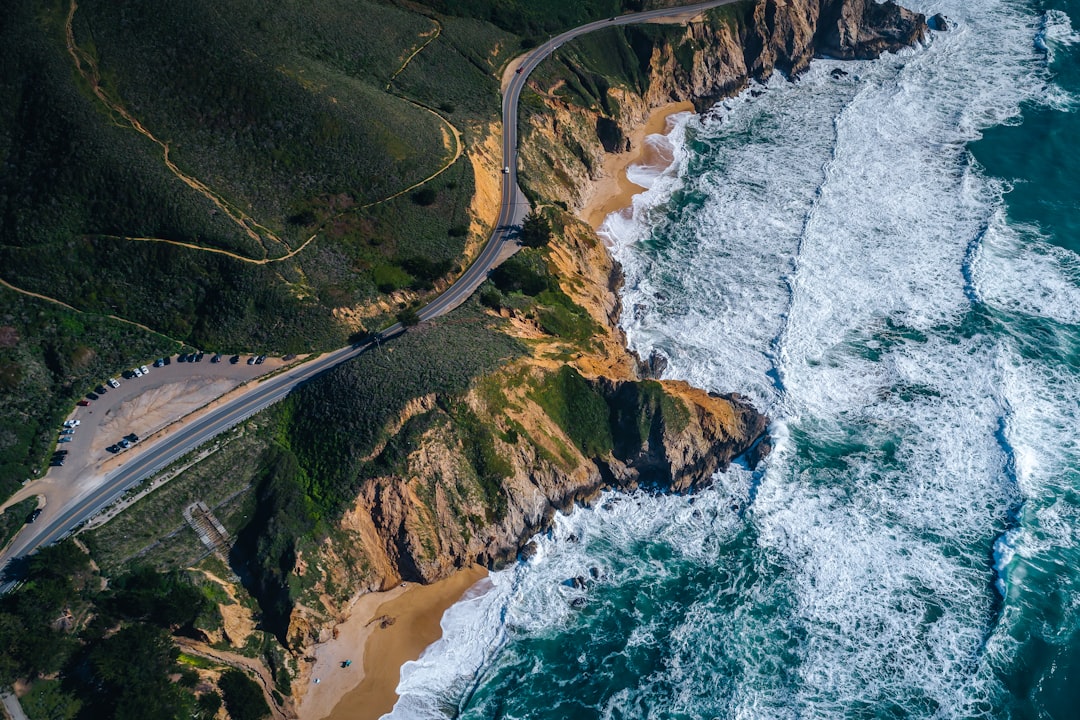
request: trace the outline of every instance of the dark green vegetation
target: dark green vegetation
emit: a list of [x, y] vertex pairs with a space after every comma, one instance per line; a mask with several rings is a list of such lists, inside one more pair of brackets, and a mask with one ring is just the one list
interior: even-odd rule
[[534, 210], [525, 217], [520, 234], [519, 240], [524, 247], [535, 248], [545, 247], [550, 242], [552, 234], [550, 222], [540, 213]]
[[503, 263], [490, 274], [490, 282], [481, 287], [480, 302], [491, 309], [505, 308], [524, 313], [531, 318], [549, 335], [578, 343], [586, 343], [598, 330], [596, 322], [561, 289], [542, 252], [533, 250], [523, 250]]
[[134, 563], [142, 563], [162, 570], [172, 567], [191, 567], [210, 553], [184, 518], [184, 509], [198, 501], [203, 501], [229, 533], [234, 534], [245, 524], [254, 507], [253, 486], [261, 470], [259, 460], [267, 441], [268, 433], [260, 433], [249, 423], [222, 439], [229, 451], [216, 451], [190, 467], [104, 524], [80, 534], [80, 538], [88, 547], [94, 560], [109, 575], [122, 572]]
[[29, 515], [38, 505], [37, 498], [29, 498], [8, 507], [0, 516], [0, 547], [4, 547], [25, 523]]
[[176, 350], [179, 344], [133, 325], [102, 316], [80, 313], [0, 287], [0, 497], [7, 497], [19, 487], [19, 483], [42, 472], [56, 443], [57, 430], [77, 399], [118, 369], [147, 362], [149, 358]]
[[257, 683], [240, 670], [230, 669], [223, 673], [219, 682], [219, 686], [223, 693], [225, 706], [232, 720], [262, 720], [270, 715], [270, 710]]
[[607, 17], [630, 11], [640, 11], [649, 5], [643, 0], [584, 0], [577, 2], [555, 0], [420, 0], [426, 5], [440, 12], [477, 18], [487, 20], [500, 27], [524, 37], [524, 45], [535, 45], [541, 40], [541, 36], [571, 28], [600, 18]]
[[[309, 538], [324, 536], [369, 479], [397, 472], [421, 430], [437, 420], [450, 422], [463, 439], [493, 517], [504, 509], [494, 483], [509, 471], [494, 455], [490, 431], [458, 406], [456, 399], [478, 376], [492, 371], [523, 351], [516, 342], [499, 331], [474, 303], [469, 303], [447, 318], [411, 329], [405, 335], [330, 372], [297, 391], [267, 415], [275, 430], [275, 441], [260, 461], [262, 471], [256, 481], [257, 511], [239, 535], [231, 558], [262, 607], [264, 625], [283, 641], [289, 613], [301, 589], [301, 580], [293, 573], [298, 547]], [[385, 430], [411, 400], [433, 394], [438, 410], [413, 419], [390, 443]]]
[[[80, 3], [72, 24], [83, 76], [65, 46], [66, 2], [15, 0], [0, 27], [0, 228], [0, 276], [19, 287], [57, 297], [81, 309], [118, 314], [196, 346], [229, 349], [305, 350], [340, 345], [347, 334], [329, 310], [365, 303], [382, 293], [407, 287], [423, 293], [462, 264], [473, 185], [471, 165], [461, 158], [431, 182], [409, 189], [442, 169], [460, 150], [449, 118], [470, 143], [474, 124], [498, 118], [497, 72], [515, 43], [494, 26], [465, 18], [442, 19], [379, 2], [256, 3], [240, 0], [165, 5], [137, 0]], [[161, 239], [220, 249], [256, 260], [281, 256], [314, 235], [319, 237], [292, 259], [264, 266], [166, 243], [125, 238]], [[165, 141], [178, 171], [210, 189], [205, 194], [166, 167], [162, 147], [146, 135]], [[92, 93], [93, 78], [100, 77], [106, 102]], [[118, 109], [136, 118], [147, 134], [137, 132]]]
[[[199, 676], [177, 663], [179, 652], [169, 633], [189, 631], [202, 615], [216, 610], [186, 576], [176, 572], [160, 574], [143, 567], [114, 578], [107, 590], [100, 590], [100, 577], [91, 568], [88, 557], [72, 541], [42, 549], [28, 560], [24, 585], [0, 599], [0, 681], [7, 685], [19, 678], [35, 682], [25, 706], [33, 718], [123, 719], [204, 717], [194, 691]], [[58, 680], [40, 680], [40, 676], [58, 674]]]
[[630, 460], [644, 447], [658, 447], [666, 430], [671, 433], [682, 432], [689, 420], [689, 412], [683, 403], [674, 399], [655, 381], [616, 384], [586, 380], [571, 366], [563, 366], [560, 370], [547, 376], [532, 389], [531, 396], [562, 429], [586, 457], [601, 457], [610, 453], [620, 460]]

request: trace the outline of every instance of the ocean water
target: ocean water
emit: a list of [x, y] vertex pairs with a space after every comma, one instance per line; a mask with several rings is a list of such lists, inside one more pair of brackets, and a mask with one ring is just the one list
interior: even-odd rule
[[696, 496], [606, 495], [597, 506], [560, 517], [532, 559], [496, 573], [444, 616], [444, 638], [404, 669], [393, 718], [1055, 718], [1080, 718], [1080, 165], [1080, 0], [909, 1], [916, 10], [945, 13], [956, 26], [919, 47], [872, 62], [818, 61], [794, 84], [780, 78], [721, 104], [704, 117], [682, 116], [668, 135], [650, 138], [675, 159], [671, 167], [633, 169], [646, 190], [629, 212], [610, 217], [602, 230], [626, 272], [623, 324], [634, 349], [668, 358], [666, 374], [708, 389], [746, 393], [771, 419], [777, 449], [756, 472], [737, 465]]

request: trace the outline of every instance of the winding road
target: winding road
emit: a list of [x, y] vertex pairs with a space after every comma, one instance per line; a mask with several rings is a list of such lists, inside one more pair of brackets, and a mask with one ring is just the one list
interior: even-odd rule
[[[76, 499], [46, 520], [25, 527], [0, 556], [0, 567], [6, 567], [10, 560], [33, 552], [40, 547], [58, 541], [144, 480], [170, 465], [208, 441], [285, 397], [295, 388], [322, 373], [362, 354], [377, 344], [402, 334], [406, 329], [399, 323], [379, 333], [371, 340], [331, 352], [311, 361], [257, 383], [245, 394], [211, 412], [191, 420], [188, 425], [148, 446], [140, 456], [108, 475], [100, 486]], [[512, 63], [505, 82], [502, 110], [503, 126], [503, 166], [509, 170], [503, 174], [499, 217], [489, 240], [474, 262], [452, 286], [417, 313], [422, 322], [446, 314], [463, 303], [483, 282], [490, 271], [509, 250], [508, 244], [516, 244], [516, 235], [530, 206], [517, 183], [518, 104], [529, 74], [564, 43], [582, 35], [612, 26], [691, 18], [705, 10], [732, 3], [739, 0], [714, 0], [707, 2], [624, 15], [583, 25], [555, 36]], [[17, 581], [9, 580], [0, 585], [0, 592], [7, 592]]]

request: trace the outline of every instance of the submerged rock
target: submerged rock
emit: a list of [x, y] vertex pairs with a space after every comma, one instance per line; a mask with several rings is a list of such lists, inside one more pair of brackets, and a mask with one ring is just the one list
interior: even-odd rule
[[944, 32], [948, 31], [951, 27], [946, 16], [940, 13], [937, 13], [927, 20], [927, 25], [932, 31]]

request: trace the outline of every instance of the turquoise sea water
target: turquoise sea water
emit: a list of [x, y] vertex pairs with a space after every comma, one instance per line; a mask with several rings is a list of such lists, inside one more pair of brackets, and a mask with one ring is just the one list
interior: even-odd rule
[[561, 517], [531, 560], [500, 572], [444, 617], [444, 639], [404, 669], [396, 718], [1080, 718], [1080, 165], [1080, 34], [1080, 1], [941, 0], [908, 5], [948, 15], [957, 27], [918, 48], [873, 62], [818, 61], [796, 84], [779, 79], [720, 105], [705, 117], [682, 116], [662, 142], [676, 159], [671, 168], [636, 168], [637, 179], [649, 187], [629, 213], [609, 218], [604, 231], [626, 272], [624, 328], [634, 349], [667, 357], [667, 374], [715, 391], [744, 393], [771, 416], [778, 448], [757, 472], [737, 466], [694, 497], [608, 494], [598, 506]]

